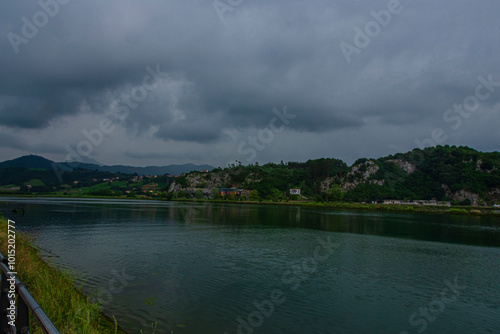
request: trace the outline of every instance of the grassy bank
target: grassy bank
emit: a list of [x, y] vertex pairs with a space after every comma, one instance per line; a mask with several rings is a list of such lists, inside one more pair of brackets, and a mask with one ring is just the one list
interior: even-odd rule
[[[67, 273], [63, 273], [47, 264], [42, 260], [36, 247], [33, 246], [30, 235], [16, 232], [16, 268], [18, 278], [26, 284], [29, 291], [61, 333], [66, 334], [83, 333], [87, 334], [110, 333], [126, 333], [115, 327], [114, 323], [102, 314], [100, 306], [90, 302], [88, 298], [75, 288], [75, 280]], [[5, 257], [7, 253], [7, 221], [0, 216], [0, 250]], [[43, 333], [33, 317], [30, 322], [32, 329], [31, 333]]]
[[486, 215], [498, 217], [500, 218], [500, 214], [495, 212], [499, 208], [481, 207], [474, 207], [454, 206], [452, 207], [434, 206], [405, 205], [389, 204], [356, 203], [340, 202], [316, 202], [294, 201], [269, 201], [265, 200], [259, 201], [251, 201], [218, 199], [216, 200], [204, 199], [200, 200], [192, 199], [174, 199], [171, 201], [186, 202], [197, 202], [201, 203], [206, 202], [215, 203], [267, 205], [280, 206], [291, 206], [312, 207], [336, 209], [351, 210], [362, 210], [377, 211], [392, 212], [430, 214], [457, 214]]

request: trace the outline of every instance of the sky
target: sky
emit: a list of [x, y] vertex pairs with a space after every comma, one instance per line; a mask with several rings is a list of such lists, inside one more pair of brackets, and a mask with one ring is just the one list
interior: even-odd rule
[[225, 167], [228, 163], [239, 161], [243, 164], [306, 160], [324, 157], [339, 158], [350, 164], [360, 157], [374, 158], [434, 145], [466, 145], [482, 151], [498, 151], [500, 140], [500, 30], [498, 1], [430, 0], [306, 0], [194, 0], [172, 1], [49, 0], [31, 1], [3, 0], [0, 5], [0, 161], [32, 153], [57, 161], [95, 161], [104, 165], [121, 164], [138, 166], [192, 163]]

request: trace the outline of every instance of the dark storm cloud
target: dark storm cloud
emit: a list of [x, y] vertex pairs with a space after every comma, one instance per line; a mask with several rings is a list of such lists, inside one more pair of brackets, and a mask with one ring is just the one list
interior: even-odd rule
[[157, 137], [168, 140], [171, 139], [181, 141], [208, 142], [212, 142], [219, 138], [221, 129], [220, 126], [215, 126], [216, 122], [211, 119], [197, 119], [192, 121], [184, 120], [176, 122], [172, 125], [169, 123], [162, 125], [156, 134]]
[[65, 152], [62, 148], [57, 145], [46, 143], [37, 143], [36, 139], [30, 138], [23, 138], [23, 136], [16, 134], [8, 134], [0, 132], [0, 142], [3, 148], [17, 149], [22, 151], [35, 153], [40, 152], [52, 153], [57, 154], [61, 154]]
[[[42, 130], [64, 117], [76, 117], [87, 113], [97, 115], [112, 114], [125, 105], [129, 110], [127, 116], [115, 121], [126, 128], [128, 136], [137, 137], [156, 131], [152, 137], [167, 141], [215, 143], [224, 139], [224, 131], [230, 129], [241, 130], [266, 127], [273, 116], [272, 109], [285, 107], [298, 117], [287, 126], [288, 131], [323, 133], [342, 130], [363, 131], [368, 122], [393, 126], [421, 126], [421, 133], [428, 133], [434, 126], [442, 126], [444, 111], [474, 92], [479, 76], [491, 75], [500, 82], [497, 56], [500, 50], [500, 31], [496, 17], [500, 7], [499, 2], [441, 1], [401, 1], [401, 13], [392, 16], [390, 22], [348, 61], [339, 46], [343, 42], [355, 46], [356, 27], [364, 30], [367, 23], [374, 20], [371, 11], [387, 10], [389, 1], [245, 1], [224, 14], [222, 23], [212, 1], [128, 1], [118, 3], [113, 1], [72, 1], [57, 6], [57, 12], [24, 43], [13, 46], [8, 37], [10, 32], [22, 37], [25, 18], [31, 22], [42, 9], [37, 2], [3, 2], [0, 6], [0, 51], [0, 124], [7, 128]], [[140, 101], [125, 102], [144, 84], [148, 67], [161, 69], [162, 76]], [[481, 106], [492, 109], [500, 100], [500, 94], [492, 94]], [[81, 126], [74, 122], [75, 133], [81, 133]], [[41, 2], [57, 4], [55, 0]]]

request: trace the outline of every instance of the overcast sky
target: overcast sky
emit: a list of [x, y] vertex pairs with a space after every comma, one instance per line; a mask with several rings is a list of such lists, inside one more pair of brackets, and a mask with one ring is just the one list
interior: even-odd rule
[[29, 1], [3, 0], [0, 5], [0, 161], [32, 153], [58, 161], [90, 158], [102, 164], [161, 165], [190, 162], [224, 166], [230, 161], [255, 162], [303, 161], [321, 157], [339, 158], [350, 164], [359, 157], [378, 157], [434, 144], [465, 145], [484, 151], [498, 151], [500, 141], [500, 42], [500, 1], [428, 0], [337, 0], [269, 0], [97, 1], [55, 0]]

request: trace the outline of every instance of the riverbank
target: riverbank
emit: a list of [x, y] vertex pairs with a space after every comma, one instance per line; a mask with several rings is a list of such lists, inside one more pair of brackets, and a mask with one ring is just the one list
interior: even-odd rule
[[[142, 197], [137, 197], [133, 198], [125, 196], [66, 196], [44, 195], [37, 196], [33, 195], [9, 195], [13, 197], [37, 198], [38, 197], [88, 199], [109, 199], [132, 200], [152, 200], [181, 202], [212, 203], [244, 204], [257, 205], [292, 206], [325, 208], [351, 210], [361, 210], [393, 212], [429, 214], [476, 215], [477, 216], [486, 215], [500, 218], [500, 209], [491, 207], [453, 206], [412, 205], [367, 203], [331, 202], [284, 201], [274, 201], [262, 200], [258, 201], [222, 199], [175, 199], [167, 200], [162, 198]], [[0, 198], [7, 195], [0, 195]]]
[[439, 214], [484, 215], [496, 216], [500, 217], [500, 212], [499, 208], [481, 207], [453, 206], [454, 207], [434, 206], [407, 205], [389, 204], [355, 203], [341, 202], [310, 202], [294, 201], [284, 202], [262, 201], [245, 201], [223, 200], [206, 200], [184, 199], [176, 199], [172, 201], [187, 202], [202, 202], [220, 203], [266, 205], [285, 206], [313, 207], [334, 209], [353, 210], [384, 211], [389, 212], [418, 213], [431, 214]]
[[[29, 291], [61, 333], [66, 334], [83, 333], [94, 334], [126, 334], [110, 319], [103, 314], [99, 305], [90, 302], [88, 297], [75, 288], [75, 279], [68, 273], [62, 272], [54, 268], [42, 260], [38, 250], [33, 244], [33, 236], [16, 231], [16, 267], [18, 278], [27, 285]], [[0, 250], [5, 257], [7, 253], [7, 221], [0, 215]], [[44, 333], [31, 315], [31, 334]]]

